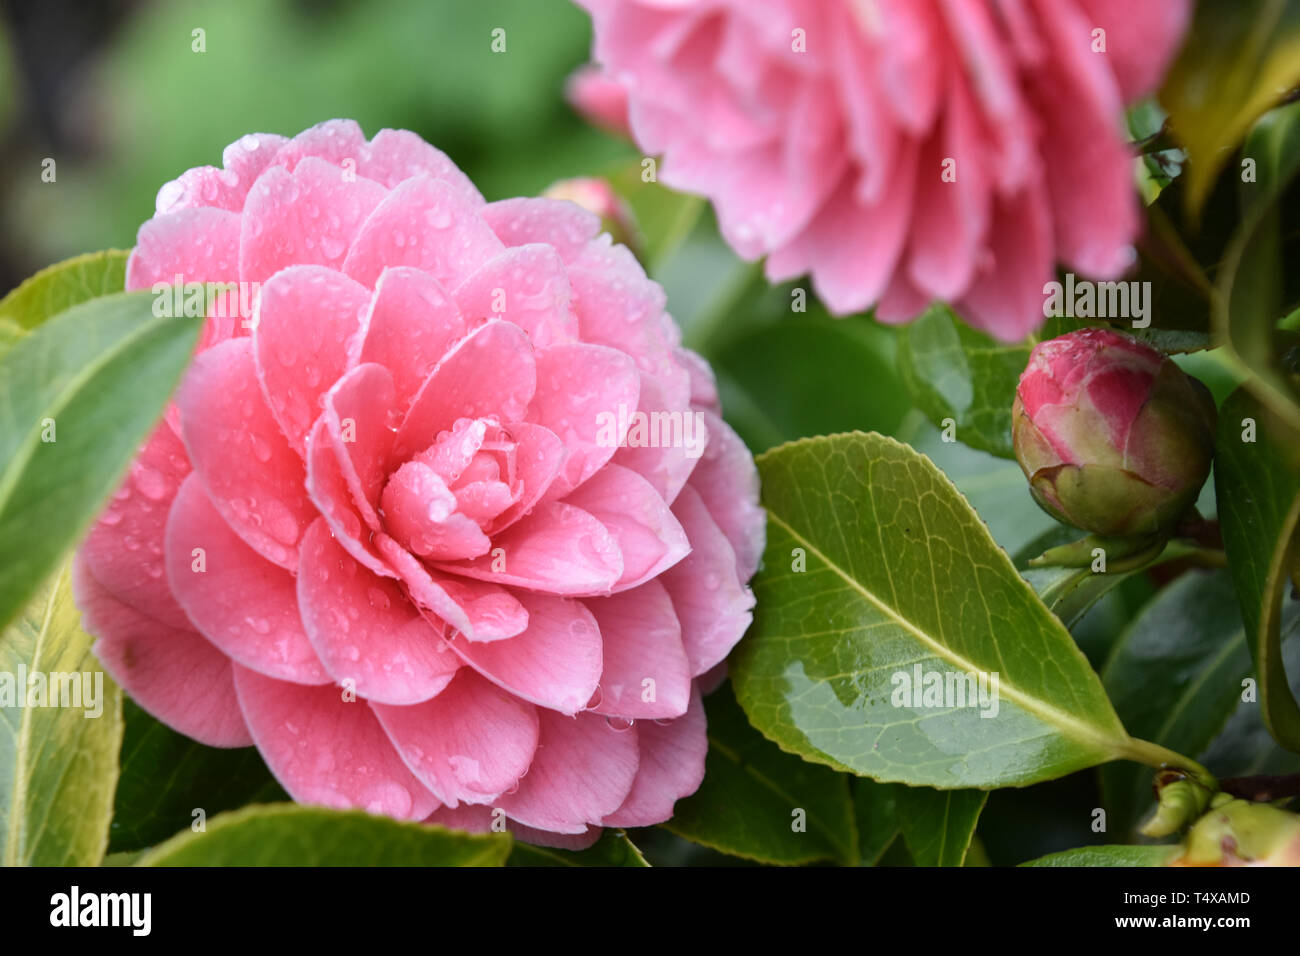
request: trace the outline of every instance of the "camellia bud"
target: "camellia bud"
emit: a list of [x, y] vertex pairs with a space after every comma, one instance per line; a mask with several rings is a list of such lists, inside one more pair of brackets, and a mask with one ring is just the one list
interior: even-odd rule
[[1229, 794], [1217, 794], [1211, 803], [1209, 811], [1194, 824], [1183, 843], [1183, 852], [1171, 862], [1171, 866], [1300, 866], [1300, 817], [1270, 805], [1232, 798]]
[[580, 177], [557, 181], [547, 188], [542, 195], [546, 198], [571, 201], [600, 217], [603, 229], [609, 233], [615, 242], [625, 245], [636, 254], [640, 252], [639, 232], [635, 219], [629, 206], [606, 180], [590, 177]]
[[1210, 392], [1163, 354], [1129, 337], [1105, 328], [1086, 328], [1036, 345], [1019, 382], [1013, 409], [1014, 450], [1037, 504], [1062, 522], [1106, 537], [1134, 537], [1167, 534], [1193, 503], [1210, 470], [1217, 414]]

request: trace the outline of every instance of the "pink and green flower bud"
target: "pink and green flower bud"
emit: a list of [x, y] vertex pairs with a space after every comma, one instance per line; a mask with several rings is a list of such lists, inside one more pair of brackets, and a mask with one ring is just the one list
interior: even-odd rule
[[1300, 816], [1264, 803], [1256, 803], [1219, 793], [1212, 800], [1209, 811], [1192, 826], [1183, 844], [1183, 852], [1170, 862], [1170, 866], [1300, 866]]
[[1014, 451], [1037, 503], [1061, 522], [1107, 537], [1131, 537], [1167, 534], [1193, 504], [1210, 470], [1217, 414], [1208, 390], [1163, 354], [1127, 336], [1108, 329], [1090, 327], [1036, 345], [1019, 382], [1013, 410]]

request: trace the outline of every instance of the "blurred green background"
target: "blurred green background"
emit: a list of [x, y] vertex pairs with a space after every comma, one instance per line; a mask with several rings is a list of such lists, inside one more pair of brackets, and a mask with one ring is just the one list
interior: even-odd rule
[[[0, 150], [5, 174], [0, 180], [0, 291], [6, 291], [37, 268], [83, 251], [133, 245], [137, 227], [152, 214], [158, 187], [193, 165], [220, 165], [222, 148], [251, 130], [292, 135], [326, 118], [351, 117], [370, 135], [385, 127], [409, 128], [446, 151], [491, 199], [539, 192], [557, 178], [600, 170], [632, 149], [582, 122], [564, 102], [563, 80], [588, 57], [591, 30], [585, 13], [566, 0], [156, 0], [5, 0], [0, 37]], [[57, 160], [57, 182], [41, 182], [41, 162], [46, 156]], [[506, 30], [506, 53], [492, 52], [492, 30]], [[194, 29], [205, 30], [206, 53], [192, 52]]]

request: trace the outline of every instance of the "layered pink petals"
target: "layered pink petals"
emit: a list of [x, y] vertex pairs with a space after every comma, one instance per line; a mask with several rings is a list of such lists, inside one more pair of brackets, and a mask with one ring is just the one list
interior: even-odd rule
[[562, 833], [583, 833], [589, 821], [597, 821], [618, 808], [626, 798], [634, 782], [639, 761], [636, 729], [629, 725], [618, 727], [594, 713], [568, 717], [543, 709], [539, 712], [541, 728], [537, 754], [528, 774], [514, 793], [503, 796], [498, 802], [510, 817], [526, 826]]
[[329, 680], [303, 629], [292, 575], [257, 554], [235, 534], [210, 502], [196, 476], [190, 476], [181, 487], [169, 517], [166, 538], [167, 577], [174, 595], [196, 627], [234, 660], [267, 675], [303, 684], [322, 684]]
[[388, 735], [411, 770], [445, 806], [454, 807], [460, 802], [487, 803], [515, 786], [529, 769], [536, 751], [539, 733], [539, 720], [536, 708], [493, 685], [466, 668], [437, 697], [416, 706], [400, 707], [378, 705], [374, 708]]
[[872, 3], [722, 0], [704, 7], [651, 0], [578, 0], [594, 17], [593, 53], [604, 73], [581, 72], [571, 80], [571, 95], [595, 121], [609, 126], [624, 96], [632, 134], [646, 152], [662, 155], [664, 181], [713, 200], [724, 237], [746, 259], [768, 254], [767, 275], [776, 280], [811, 273], [813, 285], [831, 310], [844, 315], [878, 305], [886, 321], [907, 321], [936, 298], [953, 303], [971, 323], [1006, 341], [1017, 339], [1042, 322], [1042, 301], [1027, 294], [1051, 279], [1054, 261], [1096, 278], [1113, 279], [1129, 267], [1139, 218], [1122, 107], [1156, 87], [1190, 15], [1189, 0], [1161, 0], [1135, 5], [1109, 0], [913, 0]]
[[273, 774], [296, 801], [336, 808], [358, 807], [401, 819], [424, 819], [437, 805], [437, 800], [407, 769], [390, 743], [368, 702], [351, 698], [333, 686], [310, 687], [282, 682], [235, 665], [235, 682], [240, 704], [253, 738]]
[[409, 602], [394, 580], [374, 575], [348, 555], [332, 537], [324, 520], [317, 520], [304, 537], [297, 583], [297, 597], [306, 633], [321, 662], [336, 682], [350, 681], [357, 694], [377, 703], [414, 704], [438, 696], [462, 664], [434, 626]]
[[251, 323], [213, 317], [170, 411], [88, 537], [76, 561], [76, 593], [104, 664], [149, 713], [197, 739], [218, 746], [254, 745], [295, 800], [483, 829], [499, 811], [520, 838], [573, 847], [590, 845], [605, 821], [656, 822], [697, 785], [705, 742], [698, 676], [721, 661], [749, 622], [749, 581], [763, 543], [753, 460], [718, 416], [717, 390], [706, 364], [683, 349], [661, 293], [626, 251], [599, 236], [599, 220], [570, 202], [522, 199], [487, 204], [444, 154], [405, 131], [384, 131], [368, 143], [355, 123], [333, 120], [292, 139], [250, 135], [226, 151], [224, 168], [193, 169], [165, 188], [127, 269], [131, 288], [187, 280], [249, 283]]

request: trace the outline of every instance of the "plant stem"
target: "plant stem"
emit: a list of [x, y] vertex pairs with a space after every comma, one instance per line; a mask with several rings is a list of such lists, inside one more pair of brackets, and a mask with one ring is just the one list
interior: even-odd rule
[[1137, 738], [1130, 738], [1129, 745], [1121, 755], [1127, 758], [1157, 768], [1171, 768], [1181, 770], [1194, 778], [1212, 791], [1219, 790], [1219, 785], [1213, 775], [1198, 763], [1180, 754], [1157, 744]]

